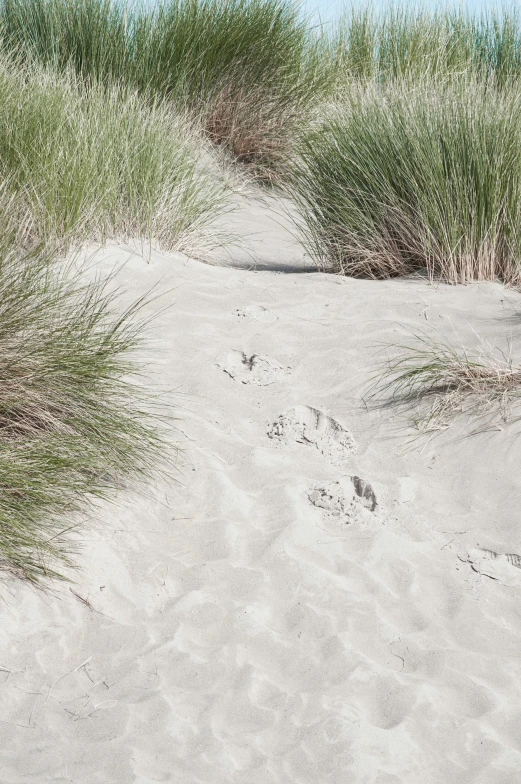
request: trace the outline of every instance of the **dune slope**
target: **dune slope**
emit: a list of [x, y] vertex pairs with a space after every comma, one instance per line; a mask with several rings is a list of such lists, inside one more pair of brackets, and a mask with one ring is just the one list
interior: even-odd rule
[[[506, 334], [521, 335], [516, 293], [491, 283], [463, 287], [431, 286], [423, 279], [367, 281], [290, 271], [288, 235], [280, 231], [260, 268], [211, 266], [180, 255], [153, 254], [149, 262], [124, 247], [111, 246], [99, 252], [91, 269], [101, 273], [121, 264], [116, 283], [124, 283], [130, 298], [156, 285], [171, 307], [161, 317], [153, 359], [163, 384], [178, 391], [180, 439], [185, 450], [179, 472], [144, 498], [122, 488], [117, 508], [101, 505], [93, 534], [85, 543], [75, 583], [43, 595], [20, 583], [6, 583], [0, 624], [0, 780], [5, 784], [115, 784], [169, 782], [188, 784], [341, 784], [515, 784], [521, 763], [520, 600], [521, 590], [519, 506], [521, 445], [515, 425], [464, 438], [465, 422], [432, 439], [407, 444], [412, 433], [402, 413], [363, 407], [359, 397], [378, 360], [378, 342], [397, 340], [412, 328], [434, 328], [471, 346], [480, 335], [503, 346]], [[283, 273], [267, 268], [283, 252]]]

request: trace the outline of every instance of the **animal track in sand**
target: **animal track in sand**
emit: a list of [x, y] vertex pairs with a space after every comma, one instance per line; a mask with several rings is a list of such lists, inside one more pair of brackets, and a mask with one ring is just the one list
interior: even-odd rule
[[507, 585], [521, 584], [521, 556], [517, 554], [499, 554], [491, 550], [475, 548], [469, 551], [467, 559], [475, 571], [483, 575]]
[[267, 357], [255, 354], [248, 357], [244, 352], [238, 351], [230, 351], [223, 357], [217, 363], [220, 368], [232, 378], [246, 384], [252, 384], [261, 386], [265, 386], [281, 380], [289, 375], [291, 371], [291, 367], [285, 367]]
[[355, 521], [363, 521], [368, 518], [368, 512], [374, 512], [377, 505], [376, 496], [370, 484], [356, 476], [352, 476], [338, 481], [322, 483], [311, 490], [307, 495], [312, 505], [322, 510], [326, 517], [335, 519], [344, 524], [349, 524]]
[[335, 464], [340, 464], [347, 457], [355, 453], [357, 448], [356, 442], [350, 432], [338, 422], [318, 409], [303, 405], [299, 405], [286, 411], [278, 417], [268, 430], [268, 437], [287, 443], [296, 442], [315, 447], [321, 454]]
[[250, 305], [235, 311], [235, 315], [239, 317], [251, 318], [258, 321], [267, 322], [273, 322], [278, 320], [278, 316], [262, 306], [258, 305]]

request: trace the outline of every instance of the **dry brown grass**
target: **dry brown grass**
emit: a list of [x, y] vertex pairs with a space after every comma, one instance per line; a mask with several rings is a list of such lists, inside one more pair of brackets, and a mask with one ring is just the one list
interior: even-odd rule
[[257, 90], [234, 84], [228, 84], [221, 89], [209, 103], [202, 117], [202, 126], [207, 137], [215, 144], [227, 150], [238, 164], [248, 167], [249, 174], [257, 179], [272, 182], [278, 179], [277, 171], [281, 163], [287, 158], [292, 138], [292, 131], [295, 120], [293, 108], [281, 105], [279, 96], [269, 97], [266, 90]]

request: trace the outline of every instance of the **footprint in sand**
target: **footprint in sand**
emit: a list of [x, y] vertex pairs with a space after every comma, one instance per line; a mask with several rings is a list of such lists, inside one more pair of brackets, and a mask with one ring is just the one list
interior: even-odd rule
[[311, 490], [308, 494], [308, 498], [312, 505], [320, 509], [327, 518], [332, 518], [342, 524], [350, 524], [356, 521], [367, 521], [375, 510], [377, 505], [376, 496], [370, 484], [356, 476], [352, 476], [335, 482], [322, 483]]
[[243, 318], [251, 318], [255, 320], [268, 323], [278, 320], [278, 316], [262, 306], [258, 305], [250, 305], [245, 308], [239, 309], [234, 312], [236, 316]]
[[499, 554], [493, 551], [475, 548], [469, 551], [467, 559], [475, 571], [483, 575], [496, 580], [506, 585], [512, 585], [521, 584], [521, 556], [517, 554]]
[[377, 505], [376, 497], [373, 489], [369, 482], [366, 481], [357, 476], [350, 477], [351, 478], [356, 494], [359, 498], [361, 503], [372, 512], [374, 511]]
[[286, 411], [269, 427], [268, 436], [273, 439], [286, 443], [296, 442], [314, 447], [325, 457], [335, 464], [341, 464], [343, 460], [356, 452], [357, 445], [351, 433], [338, 422], [320, 410], [304, 405], [300, 405]]
[[232, 378], [245, 384], [252, 384], [261, 386], [265, 386], [281, 380], [287, 377], [291, 371], [291, 367], [285, 367], [267, 357], [255, 354], [248, 356], [243, 352], [239, 351], [230, 351], [217, 362], [218, 366]]

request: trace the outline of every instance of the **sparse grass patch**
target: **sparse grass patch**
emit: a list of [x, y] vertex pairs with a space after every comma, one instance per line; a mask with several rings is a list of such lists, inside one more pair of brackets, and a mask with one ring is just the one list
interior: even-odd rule
[[465, 412], [480, 416], [491, 414], [506, 422], [510, 417], [511, 404], [521, 401], [521, 365], [515, 364], [509, 353], [503, 353], [483, 342], [477, 350], [469, 351], [463, 347], [458, 348], [426, 334], [415, 334], [411, 343], [392, 346], [402, 352], [381, 366], [371, 390], [371, 398], [383, 400], [388, 403], [415, 404], [418, 412], [413, 421], [421, 432], [430, 432], [446, 428], [457, 415]]

